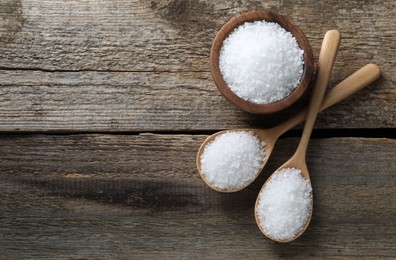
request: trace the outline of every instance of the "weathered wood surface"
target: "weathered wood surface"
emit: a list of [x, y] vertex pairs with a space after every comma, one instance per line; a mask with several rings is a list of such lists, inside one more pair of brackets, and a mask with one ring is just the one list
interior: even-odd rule
[[[0, 131], [147, 131], [170, 130], [211, 130], [251, 126], [266, 127], [273, 125], [298, 111], [296, 107], [306, 103], [304, 100], [287, 111], [276, 115], [259, 117], [242, 112], [229, 103], [219, 92], [211, 81], [210, 73], [183, 73], [79, 72], [2, 71], [0, 71], [0, 104]], [[396, 118], [396, 89], [385, 86], [380, 82], [363, 90], [344, 102], [338, 104], [318, 116], [317, 128], [362, 128], [395, 127]]]
[[343, 37], [332, 80], [334, 84], [369, 62], [377, 63], [382, 70], [383, 78], [373, 86], [360, 93], [355, 97], [320, 116], [317, 128], [395, 128], [396, 94], [395, 82], [396, 62], [395, 4], [393, 0], [356, 2], [352, 1], [300, 1], [296, 4], [288, 1], [195, 1], [187, 0], [157, 1], [73, 1], [5, 0], [0, 3], [0, 107], [0, 131], [93, 131], [98, 132], [107, 131], [209, 130], [251, 126], [268, 126], [291, 115], [296, 108], [290, 109], [278, 117], [255, 117], [237, 110], [220, 95], [212, 81], [209, 71], [209, 52], [212, 41], [218, 29], [228, 20], [241, 12], [265, 8], [287, 15], [305, 31], [317, 57], [324, 32], [329, 29], [338, 29]]
[[396, 256], [396, 199], [395, 171], [396, 139], [333, 138], [312, 140], [307, 159], [313, 181], [315, 206], [313, 219], [306, 233], [298, 240], [290, 244], [277, 244], [262, 236], [254, 221], [253, 206], [260, 186], [270, 173], [288, 158], [297, 145], [298, 138], [281, 139], [259, 180], [246, 190], [235, 194], [223, 194], [213, 191], [204, 185], [195, 169], [194, 159], [197, 149], [206, 136], [200, 135], [15, 135], [0, 137], [0, 207], [0, 249], [3, 258], [15, 259], [28, 258], [117, 258], [134, 259], [171, 258], [254, 259], [273, 258], [285, 256], [302, 258], [311, 257], [370, 257], [382, 259]]
[[[343, 37], [331, 82], [332, 86], [367, 63], [376, 63], [381, 67], [383, 77], [373, 85], [321, 114], [315, 127], [325, 129], [353, 129], [348, 132], [362, 135], [362, 129], [388, 128], [392, 132], [396, 127], [396, 59], [395, 2], [391, 0], [373, 1], [311, 1], [168, 0], [156, 1], [130, 0], [126, 1], [0, 0], [0, 259], [151, 259], [155, 258], [202, 259], [325, 258], [396, 258], [395, 139], [363, 138], [321, 138], [310, 141], [308, 163], [313, 182], [315, 205], [313, 220], [306, 233], [292, 244], [275, 244], [261, 234], [254, 221], [253, 207], [259, 188], [271, 172], [288, 159], [298, 142], [296, 138], [281, 139], [260, 178], [247, 189], [237, 194], [221, 194], [211, 190], [200, 180], [195, 167], [195, 153], [206, 136], [197, 134], [225, 128], [272, 126], [294, 113], [307, 102], [307, 96], [299, 104], [275, 116], [255, 116], [239, 111], [222, 97], [213, 83], [209, 69], [209, 50], [217, 30], [232, 17], [242, 12], [266, 8], [289, 16], [306, 34], [317, 57], [324, 32], [329, 29], [338, 29]], [[151, 131], [168, 133], [163, 135], [137, 134]], [[38, 132], [62, 132], [70, 134], [31, 134]], [[113, 134], [117, 132], [133, 132], [135, 135]], [[175, 131], [188, 132], [192, 135], [179, 135]], [[112, 134], [91, 134], [105, 131]]]
[[236, 0], [216, 1], [171, 0], [167, 1], [143, 1], [139, 0], [121, 1], [106, 0], [102, 1], [90, 0], [81, 2], [77, 0], [68, 1], [58, 0], [47, 1], [35, 0], [3, 0], [0, 11], [2, 18], [2, 42], [0, 49], [1, 66], [9, 68], [29, 68], [51, 70], [93, 70], [150, 71], [209, 71], [209, 50], [214, 36], [219, 28], [232, 17], [242, 12], [266, 8], [289, 16], [307, 35], [317, 53], [324, 33], [327, 29], [339, 29], [343, 36], [343, 40], [338, 65], [342, 67], [356, 67], [374, 60], [391, 72], [394, 61], [395, 18], [394, 11], [396, 6], [393, 0], [356, 2], [327, 0], [318, 2], [307, 0], [296, 3], [287, 1], [240, 1]]

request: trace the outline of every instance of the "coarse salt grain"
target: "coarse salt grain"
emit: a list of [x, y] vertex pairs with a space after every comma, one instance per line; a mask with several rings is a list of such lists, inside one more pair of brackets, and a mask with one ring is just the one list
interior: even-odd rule
[[310, 214], [312, 197], [311, 196], [312, 188], [310, 184], [301, 174], [301, 170], [293, 168], [286, 168], [274, 173], [270, 180], [266, 185], [264, 189], [260, 192], [258, 204], [256, 210], [256, 214], [259, 220], [259, 224], [270, 237], [279, 240], [288, 240], [292, 239], [303, 229]]
[[258, 137], [251, 132], [245, 131], [226, 132], [218, 136], [211, 142], [207, 144], [200, 158], [201, 166], [201, 173], [212, 186], [224, 190], [241, 188], [252, 182], [255, 178], [263, 163], [265, 156], [264, 143], [262, 143]]
[[236, 95], [245, 100], [259, 104], [267, 104], [277, 102], [287, 97], [299, 84], [303, 71], [304, 62], [303, 57], [304, 51], [299, 47], [295, 38], [277, 23], [262, 21], [257, 21], [253, 22], [247, 22], [241, 25], [227, 36], [220, 51], [219, 64], [220, 70], [225, 81], [229, 87]]

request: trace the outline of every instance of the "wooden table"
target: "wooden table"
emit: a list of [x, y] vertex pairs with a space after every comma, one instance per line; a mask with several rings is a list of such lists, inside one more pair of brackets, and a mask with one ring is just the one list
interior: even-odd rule
[[[112, 0], [1, 0], [0, 5], [0, 243], [0, 259], [173, 259], [262, 259], [282, 257], [303, 258], [396, 258], [396, 141], [393, 136], [396, 126], [396, 27], [395, 0], [371, 1], [236, 1], [170, 0], [166, 1]], [[246, 190], [232, 194], [220, 194], [208, 188], [199, 177], [195, 165], [195, 157], [198, 147], [208, 135], [223, 129], [247, 127], [270, 127], [287, 118], [307, 104], [308, 96], [287, 111], [271, 116], [256, 116], [238, 110], [221, 95], [213, 83], [209, 68], [209, 53], [212, 40], [223, 24], [238, 13], [265, 8], [289, 16], [306, 33], [317, 59], [323, 35], [328, 29], [338, 29], [343, 36], [330, 87], [368, 63], [377, 63], [382, 71], [382, 78], [374, 84], [320, 114], [314, 131], [307, 158], [315, 193], [313, 219], [306, 233], [295, 242], [288, 244], [277, 244], [264, 237], [255, 224], [253, 206], [259, 189], [267, 177], [291, 155], [298, 142], [302, 126], [289, 132], [281, 139], [260, 178]]]

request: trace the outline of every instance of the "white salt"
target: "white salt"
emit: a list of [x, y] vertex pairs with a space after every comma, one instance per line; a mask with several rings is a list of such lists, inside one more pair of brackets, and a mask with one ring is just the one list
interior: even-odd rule
[[260, 194], [256, 212], [261, 228], [264, 229], [265, 233], [271, 237], [278, 240], [289, 240], [295, 237], [303, 228], [310, 214], [312, 197], [311, 196], [312, 188], [309, 182], [301, 175], [301, 171], [299, 169], [291, 168], [287, 168], [280, 171], [276, 171]]
[[264, 145], [254, 133], [246, 131], [238, 131], [234, 132], [227, 132], [218, 136], [206, 146], [201, 156], [201, 173], [210, 184], [215, 187], [224, 190], [232, 190], [244, 187], [252, 182], [256, 177], [264, 161], [265, 157]]
[[238, 27], [224, 40], [223, 45], [220, 51], [219, 64], [222, 75], [229, 88], [238, 96], [243, 99], [258, 104], [267, 104], [279, 101], [287, 97], [298, 85], [303, 72], [303, 50], [299, 47], [295, 38], [278, 24], [264, 21], [257, 21], [253, 22], [246, 22]]

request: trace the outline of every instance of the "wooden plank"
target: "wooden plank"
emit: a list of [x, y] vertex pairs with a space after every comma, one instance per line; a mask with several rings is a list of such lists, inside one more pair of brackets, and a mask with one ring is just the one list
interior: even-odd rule
[[383, 0], [379, 2], [368, 1], [358, 5], [354, 2], [329, 0], [319, 2], [310, 0], [300, 1], [297, 6], [293, 2], [283, 1], [210, 1], [175, 0], [165, 1], [120, 1], [104, 0], [99, 2], [95, 0], [80, 1], [76, 0], [65, 1], [59, 0], [6, 0], [1, 3], [0, 16], [1, 39], [0, 44], [0, 66], [10, 68], [29, 68], [51, 70], [181, 71], [209, 71], [209, 50], [213, 39], [218, 29], [232, 17], [243, 12], [265, 8], [287, 15], [304, 30], [314, 49], [314, 54], [318, 54], [321, 41], [326, 29], [339, 29], [343, 36], [340, 54], [336, 67], [342, 72], [347, 68], [357, 68], [372, 61], [380, 64], [391, 78], [395, 71], [395, 28], [396, 18], [394, 14], [395, 4], [393, 0]]
[[[0, 73], [0, 131], [56, 131], [81, 132], [198, 130], [213, 130], [248, 126], [263, 127], [274, 125], [297, 111], [301, 104], [279, 115], [256, 117], [239, 111], [220, 96], [211, 79], [208, 63], [210, 46], [216, 32], [225, 22], [238, 13], [264, 7], [290, 16], [306, 33], [317, 56], [324, 32], [335, 27], [341, 31], [343, 38], [332, 81], [333, 85], [368, 62], [374, 62], [381, 66], [383, 77], [374, 88], [366, 90], [350, 101], [330, 110], [320, 117], [317, 126], [321, 128], [386, 128], [395, 126], [395, 53], [394, 2], [390, 0], [383, 1], [379, 4], [371, 2], [355, 6], [354, 2], [322, 1], [300, 1], [298, 6], [284, 1], [274, 1], [263, 3], [256, 1], [201, 1], [177, 0], [152, 2], [144, 1], [68, 1], [8, 0], [0, 3], [0, 67], [4, 69]], [[53, 73], [39, 71], [77, 71]], [[316, 12], [325, 8], [327, 12]]]
[[[158, 73], [136, 72], [53, 72], [0, 70], [0, 131], [49, 131], [86, 132], [90, 131], [101, 132], [131, 131], [212, 130], [231, 128], [256, 127], [267, 127], [272, 126], [291, 116], [307, 103], [307, 96], [294, 106], [276, 115], [256, 116], [240, 111], [225, 99], [214, 85], [209, 72]], [[318, 117], [316, 128], [391, 128], [396, 126], [396, 101], [396, 88], [381, 80], [345, 101], [324, 112]]]
[[208, 189], [199, 178], [195, 168], [194, 160], [197, 149], [206, 136], [200, 135], [24, 135], [0, 136], [0, 208], [0, 249], [3, 257], [11, 259], [28, 258], [132, 258], [137, 259], [158, 257], [167, 258], [239, 258], [314, 257], [318, 258], [333, 257], [369, 257], [382, 259], [396, 256], [395, 193], [395, 171], [393, 160], [396, 154], [396, 139], [335, 138], [311, 140], [308, 155], [308, 163], [313, 181], [315, 205], [313, 220], [306, 233], [292, 244], [275, 244], [264, 237], [257, 228], [253, 216], [253, 206], [258, 190], [269, 174], [290, 156], [299, 141], [295, 138], [281, 139], [262, 175], [251, 187], [239, 193], [231, 194], [221, 194]]

